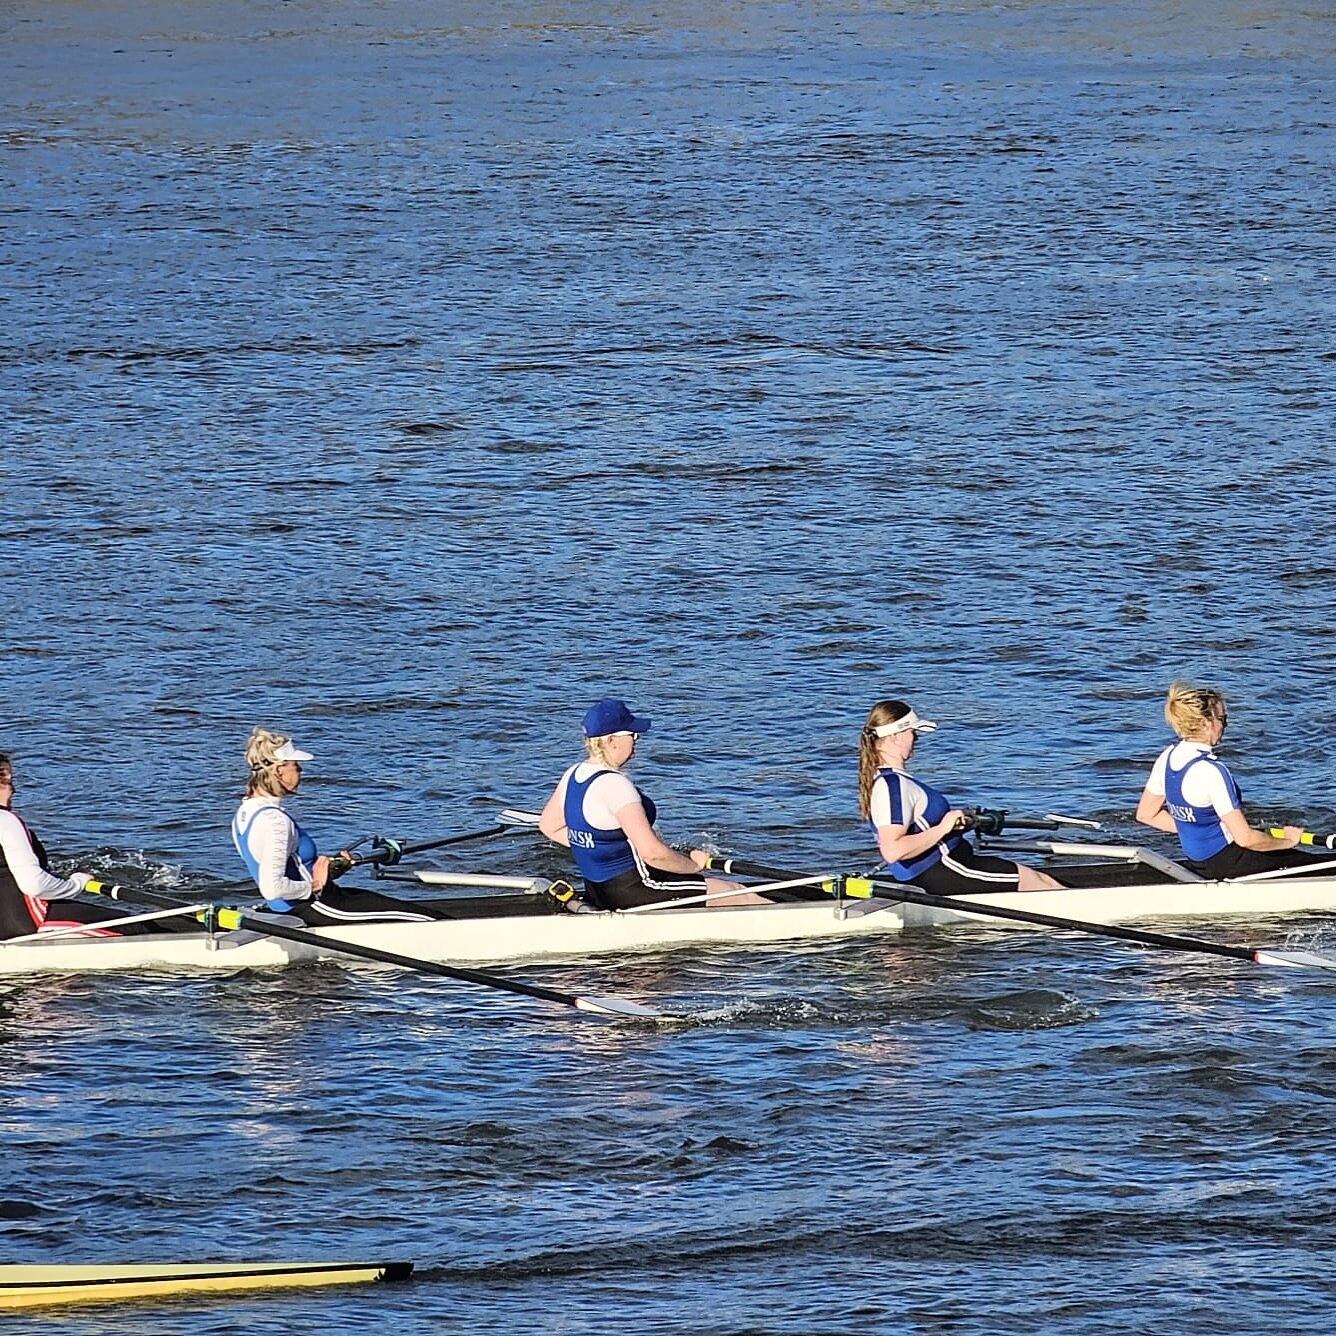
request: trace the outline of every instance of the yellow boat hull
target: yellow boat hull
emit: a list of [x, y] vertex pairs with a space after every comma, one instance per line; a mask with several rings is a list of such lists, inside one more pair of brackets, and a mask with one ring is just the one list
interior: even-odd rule
[[401, 1280], [412, 1274], [413, 1262], [387, 1263], [219, 1263], [107, 1265], [0, 1265], [0, 1309], [111, 1301], [278, 1288], [310, 1287]]

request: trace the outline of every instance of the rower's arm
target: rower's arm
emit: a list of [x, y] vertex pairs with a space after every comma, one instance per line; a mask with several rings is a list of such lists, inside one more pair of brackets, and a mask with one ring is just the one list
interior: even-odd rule
[[939, 823], [923, 832], [910, 832], [907, 826], [902, 824], [890, 824], [876, 827], [878, 847], [883, 858], [887, 863], [908, 862], [931, 849], [958, 829], [964, 815], [959, 809], [950, 809]]
[[569, 838], [564, 816], [564, 785], [558, 784], [545, 805], [539, 818], [538, 829], [549, 841], [569, 847]]
[[85, 877], [59, 878], [42, 868], [21, 821], [8, 810], [0, 810], [0, 849], [18, 887], [24, 895], [44, 900], [70, 899], [80, 894]]
[[1177, 827], [1165, 804], [1165, 795], [1154, 793], [1148, 786], [1143, 792], [1139, 801], [1135, 816], [1137, 821], [1150, 827], [1168, 833], [1177, 834]]
[[250, 846], [255, 856], [258, 870], [258, 887], [264, 899], [297, 902], [309, 900], [316, 889], [312, 881], [306, 878], [299, 880], [287, 878], [286, 871], [289, 857], [296, 852], [296, 826], [279, 807], [270, 807], [258, 813], [251, 825]]
[[635, 851], [646, 864], [664, 871], [694, 873], [700, 870], [691, 859], [666, 845], [657, 834], [650, 823], [642, 803], [637, 799], [612, 813]]
[[1251, 827], [1240, 809], [1234, 808], [1221, 816], [1222, 826], [1237, 845], [1256, 851], [1277, 851], [1295, 848], [1303, 832], [1301, 827], [1285, 827], [1285, 836], [1275, 837]]

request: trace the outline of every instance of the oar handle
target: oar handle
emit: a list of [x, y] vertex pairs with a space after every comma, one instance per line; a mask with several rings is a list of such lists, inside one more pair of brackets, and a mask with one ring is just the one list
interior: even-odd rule
[[[1336, 850], [1336, 834], [1319, 835], [1305, 831], [1300, 838], [1299, 844], [1309, 846], [1318, 846]], [[1284, 829], [1277, 827], [1270, 827], [1267, 833], [1275, 838], [1282, 838], [1286, 835]]]
[[[803, 877], [810, 879], [810, 874], [799, 874], [788, 870], [776, 869], [747, 860], [719, 855], [707, 854], [704, 863], [704, 870], [716, 871], [729, 875], [751, 876], [771, 881], [785, 881]], [[836, 894], [839, 885], [845, 878], [839, 874], [832, 874], [828, 879], [821, 881], [820, 888], [831, 895]]]
[[1012, 818], [1005, 810], [980, 808], [976, 809], [965, 809], [966, 823], [961, 829], [974, 831], [982, 835], [998, 835], [1009, 829], [1055, 830], [1060, 828], [1060, 821], [1048, 818]]

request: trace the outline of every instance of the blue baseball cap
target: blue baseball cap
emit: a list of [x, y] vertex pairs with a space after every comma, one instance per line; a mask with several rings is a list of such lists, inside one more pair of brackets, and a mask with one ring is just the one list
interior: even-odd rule
[[601, 700], [585, 714], [583, 724], [586, 737], [602, 737], [617, 733], [643, 734], [649, 732], [651, 721], [647, 718], [640, 718], [633, 715], [623, 700], [609, 698]]

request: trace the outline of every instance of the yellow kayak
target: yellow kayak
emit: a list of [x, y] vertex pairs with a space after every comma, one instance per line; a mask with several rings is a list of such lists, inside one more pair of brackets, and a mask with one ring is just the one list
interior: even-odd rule
[[105, 1265], [0, 1265], [0, 1309], [63, 1304], [115, 1301], [198, 1293], [218, 1293], [271, 1288], [306, 1287], [402, 1280], [412, 1275], [413, 1262], [371, 1263], [260, 1263], [221, 1263]]

